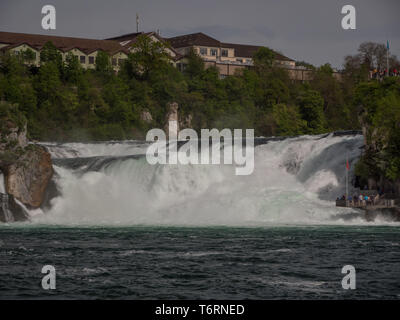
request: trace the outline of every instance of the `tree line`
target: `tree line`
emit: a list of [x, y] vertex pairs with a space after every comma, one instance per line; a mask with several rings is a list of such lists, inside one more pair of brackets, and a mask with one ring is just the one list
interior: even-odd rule
[[[338, 130], [361, 129], [357, 114], [359, 110], [354, 97], [360, 85], [368, 80], [368, 72], [377, 59], [371, 52], [377, 52], [376, 48], [360, 45], [360, 54], [352, 58], [347, 56], [341, 82], [335, 78], [331, 66], [327, 64], [317, 68], [304, 62], [299, 64], [314, 68], [314, 79], [308, 83], [292, 82], [285, 69], [274, 65], [274, 51], [264, 47], [260, 48], [254, 57], [254, 67], [239, 74], [221, 79], [215, 67], [206, 68], [201, 58], [192, 51], [188, 56], [188, 65], [182, 73], [174, 67], [163, 43], [152, 41], [144, 34], [138, 40], [117, 74], [113, 71], [109, 56], [104, 52], [98, 53], [94, 70], [83, 70], [76, 56], [68, 54], [64, 62], [59, 52], [50, 41], [41, 50], [41, 67], [29, 65], [32, 55], [29, 50], [19, 55], [5, 54], [0, 57], [0, 92], [1, 108], [11, 105], [25, 116], [28, 122], [28, 134], [32, 140], [77, 141], [143, 138], [150, 128], [164, 126], [167, 103], [174, 101], [179, 104], [181, 119], [190, 119], [187, 124], [197, 130], [204, 128], [254, 128], [257, 136], [316, 134]], [[151, 114], [151, 119], [143, 117], [144, 113]], [[398, 63], [394, 56], [391, 63]]]

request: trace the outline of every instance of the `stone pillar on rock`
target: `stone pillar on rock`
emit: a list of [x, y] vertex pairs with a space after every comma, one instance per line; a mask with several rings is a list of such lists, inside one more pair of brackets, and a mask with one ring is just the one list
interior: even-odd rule
[[164, 130], [168, 139], [176, 139], [178, 138], [179, 128], [179, 124], [178, 105], [176, 102], [172, 102], [167, 104], [167, 113], [165, 119], [165, 125]]

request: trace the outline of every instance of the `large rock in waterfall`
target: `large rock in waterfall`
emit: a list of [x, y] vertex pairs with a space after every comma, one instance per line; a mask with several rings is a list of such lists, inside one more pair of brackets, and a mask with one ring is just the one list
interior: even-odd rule
[[[44, 199], [46, 189], [53, 174], [53, 169], [50, 155], [43, 146], [28, 144], [26, 119], [18, 112], [17, 108], [4, 102], [0, 102], [0, 171], [4, 176], [5, 196], [13, 196], [6, 201], [2, 201], [2, 206], [9, 208], [13, 214], [14, 199], [19, 201], [29, 208], [36, 208], [40, 207]], [[19, 214], [14, 214], [16, 220], [21, 220]]]
[[12, 195], [29, 208], [36, 208], [40, 207], [44, 199], [45, 192], [48, 184], [53, 174], [53, 169], [50, 155], [43, 147], [36, 145], [29, 145], [20, 155], [14, 163], [8, 165], [5, 169], [5, 182], [6, 192]]

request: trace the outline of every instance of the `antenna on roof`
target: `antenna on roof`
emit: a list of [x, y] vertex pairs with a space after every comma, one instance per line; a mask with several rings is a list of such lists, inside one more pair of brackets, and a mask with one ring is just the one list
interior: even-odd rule
[[136, 14], [136, 30], [138, 34], [139, 32], [139, 16], [137, 12]]

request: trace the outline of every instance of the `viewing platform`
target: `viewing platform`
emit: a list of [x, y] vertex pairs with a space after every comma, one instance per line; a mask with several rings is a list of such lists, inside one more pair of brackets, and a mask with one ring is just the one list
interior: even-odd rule
[[352, 196], [352, 200], [336, 199], [336, 207], [348, 207], [361, 209], [368, 210], [376, 210], [388, 208], [399, 208], [400, 200], [394, 193], [386, 193], [378, 196], [378, 190], [362, 190], [357, 194], [361, 194], [363, 198], [366, 196], [370, 199], [366, 200], [360, 200], [359, 198], [355, 199]]
[[366, 203], [366, 201], [365, 200], [361, 201], [355, 201], [357, 202], [346, 200], [336, 200], [336, 206], [339, 207], [348, 207], [361, 209], [368, 210], [377, 210], [387, 208], [394, 208], [398, 207], [395, 200], [393, 199], [390, 200], [386, 199], [381, 199], [379, 202], [374, 204], [370, 203]]

